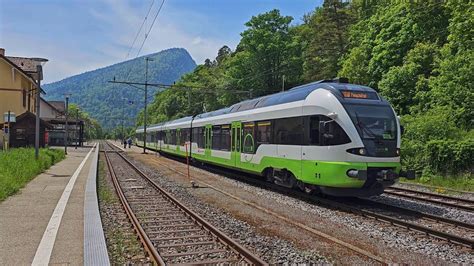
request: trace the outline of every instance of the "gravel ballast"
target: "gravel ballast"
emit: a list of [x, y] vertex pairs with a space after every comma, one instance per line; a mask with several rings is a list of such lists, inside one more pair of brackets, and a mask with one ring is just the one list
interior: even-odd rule
[[[321, 207], [308, 203], [274, 192], [259, 188], [197, 169], [193, 168], [193, 171], [197, 171], [206, 175], [210, 175], [222, 182], [235, 186], [236, 190], [244, 190], [258, 197], [270, 199], [281, 206], [286, 209], [297, 209], [327, 220], [330, 223], [338, 224], [348, 227], [352, 230], [363, 233], [369, 241], [380, 241], [390, 250], [396, 250], [400, 253], [405, 253], [407, 256], [398, 256], [395, 262], [415, 262], [417, 257], [428, 257], [433, 259], [432, 262], [425, 260], [421, 262], [428, 263], [440, 263], [439, 259], [446, 262], [453, 263], [473, 263], [474, 259], [470, 249], [463, 248], [457, 245], [447, 243], [416, 233], [412, 232], [380, 222], [354, 215]], [[381, 196], [379, 200], [388, 200], [392, 204], [439, 215], [443, 213], [450, 218], [463, 220], [472, 222], [471, 215], [459, 214], [449, 208], [433, 206], [425, 206], [421, 203], [411, 206], [409, 201], [405, 200], [389, 199], [385, 196]], [[196, 201], [185, 188], [179, 187], [175, 183], [160, 176], [157, 171], [145, 166], [147, 173], [154, 177], [162, 185], [171, 189], [172, 193], [183, 194], [184, 201], [191, 202]], [[233, 219], [239, 226], [248, 227], [250, 226], [246, 223], [232, 218], [221, 210], [216, 210], [206, 204], [206, 209], [202, 206], [197, 208], [207, 210], [199, 213], [207, 219], [213, 219], [212, 217], [208, 218], [205, 214], [216, 213], [216, 217], [227, 216], [223, 219]], [[252, 241], [247, 238], [242, 238], [237, 234], [236, 238], [247, 243]], [[229, 230], [234, 230], [231, 228], [223, 228], [224, 231]], [[243, 230], [251, 230], [251, 228], [244, 228]], [[215, 218], [218, 224], [220, 219]], [[281, 247], [273, 247], [273, 249], [278, 249]], [[242, 230], [237, 233], [242, 234]], [[275, 251], [280, 254], [279, 250]]]

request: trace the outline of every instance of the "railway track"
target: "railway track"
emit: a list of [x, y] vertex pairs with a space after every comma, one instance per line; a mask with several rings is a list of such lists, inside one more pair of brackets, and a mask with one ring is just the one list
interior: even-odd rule
[[153, 262], [160, 265], [171, 264], [229, 264], [266, 265], [266, 263], [217, 229], [181, 203], [175, 198], [160, 187], [111, 145], [107, 143], [108, 148], [104, 150], [105, 159], [112, 178], [113, 183], [121, 202], [143, 245]]
[[[436, 215], [429, 214], [389, 204], [379, 202], [369, 199], [358, 199], [342, 200], [334, 198], [325, 198], [306, 194], [297, 190], [289, 189], [263, 181], [257, 178], [248, 176], [239, 172], [231, 171], [212, 166], [195, 166], [201, 169], [225, 176], [265, 189], [267, 189], [303, 200], [307, 202], [325, 206], [329, 208], [340, 210], [366, 217], [372, 218], [389, 224], [427, 235], [440, 240], [474, 249], [474, 225]], [[171, 169], [179, 174], [186, 175], [184, 170], [179, 170], [162, 163], [160, 164]], [[167, 156], [166, 157], [182, 161], [182, 158], [178, 158]], [[204, 181], [197, 179], [201, 184]]]
[[460, 209], [467, 211], [474, 212], [474, 201], [472, 200], [455, 197], [433, 193], [415, 190], [404, 188], [395, 187], [391, 187], [385, 190], [384, 194], [415, 200], [423, 201], [437, 204], [449, 207]]

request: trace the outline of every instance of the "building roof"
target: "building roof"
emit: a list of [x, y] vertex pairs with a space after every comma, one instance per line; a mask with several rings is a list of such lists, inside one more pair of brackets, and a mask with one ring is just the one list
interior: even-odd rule
[[30, 58], [20, 57], [6, 56], [9, 60], [19, 67], [24, 71], [28, 73], [36, 73], [37, 71], [36, 67], [37, 63], [37, 62]]
[[[29, 111], [27, 111], [16, 117], [16, 126], [20, 122], [25, 119], [36, 119], [36, 115], [33, 113]], [[47, 128], [53, 128], [53, 126], [49, 123], [43, 119], [40, 118], [40, 124]]]
[[58, 112], [63, 113], [64, 113], [65, 109], [65, 102], [63, 101], [48, 101], [49, 104], [55, 108]]
[[[36, 83], [31, 74], [33, 73], [29, 73], [22, 69], [22, 68], [12, 61], [11, 60], [12, 57], [7, 57], [3, 55], [0, 54], [0, 59], [2, 59], [5, 61], [17, 70], [23, 75], [30, 81], [34, 84], [36, 85], [38, 83]], [[41, 88], [41, 92], [45, 94], [47, 93]], [[37, 71], [33, 72], [36, 73], [36, 72]]]

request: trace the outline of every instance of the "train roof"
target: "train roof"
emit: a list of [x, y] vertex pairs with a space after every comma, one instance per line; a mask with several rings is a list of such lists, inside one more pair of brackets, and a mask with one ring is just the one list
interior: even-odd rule
[[232, 113], [265, 107], [287, 103], [303, 100], [313, 91], [320, 88], [324, 88], [333, 92], [336, 96], [340, 96], [342, 91], [353, 91], [376, 92], [372, 88], [365, 86], [341, 82], [337, 80], [322, 80], [314, 82], [295, 87], [287, 91], [281, 92], [252, 99], [237, 103], [229, 107], [197, 115], [197, 119], [207, 118]]
[[[240, 102], [228, 107], [205, 113], [196, 115], [195, 119], [202, 119], [212, 117], [254, 109], [287, 103], [298, 101], [306, 99], [309, 94], [315, 90], [322, 88], [330, 91], [343, 102], [342, 91], [369, 92], [376, 93], [376, 91], [370, 87], [348, 83], [347, 79], [343, 78], [339, 79], [331, 80], [322, 80], [298, 86], [286, 91], [260, 97]], [[159, 124], [151, 125], [149, 127], [166, 125], [186, 122], [193, 120], [192, 116], [185, 117]], [[143, 131], [143, 127], [139, 127], [136, 131]]]

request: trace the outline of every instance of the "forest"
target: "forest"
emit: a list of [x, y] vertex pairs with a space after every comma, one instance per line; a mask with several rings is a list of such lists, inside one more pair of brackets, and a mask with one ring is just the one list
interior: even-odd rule
[[[172, 88], [158, 93], [148, 108], [150, 124], [213, 110], [247, 99], [278, 92], [308, 82], [339, 77], [347, 77], [351, 83], [367, 85], [375, 89], [393, 105], [405, 128], [402, 138], [401, 156], [404, 167], [416, 170], [421, 182], [444, 182], [448, 177], [456, 183], [455, 187], [469, 189], [473, 186], [474, 133], [472, 127], [474, 116], [473, 100], [474, 68], [474, 5], [469, 1], [452, 0], [440, 1], [348, 1], [326, 0], [322, 6], [303, 16], [303, 22], [295, 25], [293, 17], [282, 15], [278, 9], [254, 16], [245, 24], [246, 28], [241, 34], [241, 40], [234, 51], [225, 45], [217, 51], [216, 58], [207, 60], [192, 72], [183, 76]], [[139, 115], [137, 126], [143, 124], [143, 110]]]

